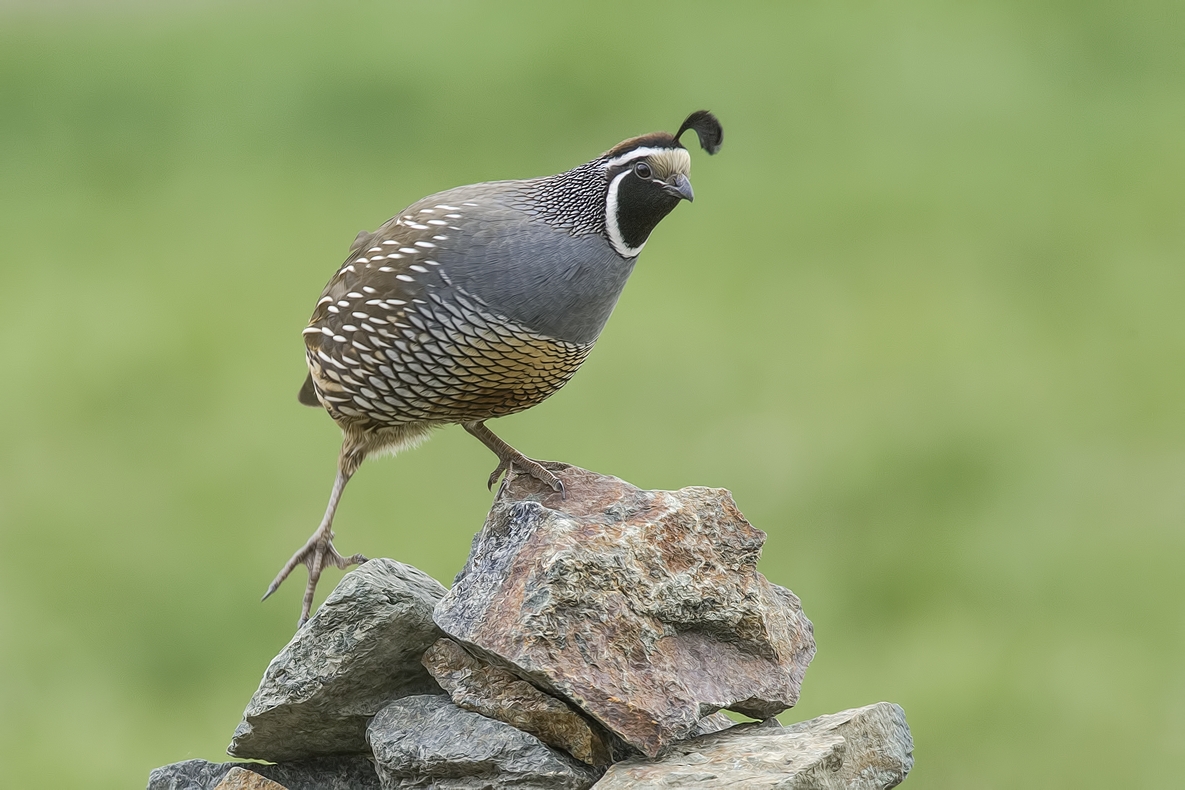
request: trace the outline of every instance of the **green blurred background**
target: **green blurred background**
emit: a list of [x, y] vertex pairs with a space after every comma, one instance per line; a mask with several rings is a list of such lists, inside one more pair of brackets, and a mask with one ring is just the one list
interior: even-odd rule
[[[0, 763], [5, 787], [141, 788], [151, 767], [192, 757], [218, 760], [267, 662], [292, 634], [304, 575], [260, 605], [265, 584], [318, 523], [332, 480], [339, 434], [328, 417], [295, 401], [304, 372], [300, 329], [358, 229], [372, 229], [417, 197], [461, 183], [553, 173], [585, 161], [628, 135], [673, 127], [699, 106], [717, 111], [728, 133], [720, 157], [693, 156], [696, 197], [659, 227], [590, 362], [558, 397], [494, 427], [524, 452], [616, 474], [644, 487], [728, 486], [751, 521], [769, 533], [762, 571], [801, 595], [820, 647], [790, 721], [888, 698], [905, 706], [917, 745], [911, 788], [1177, 787], [1185, 740], [1185, 32], [1179, 2], [917, 2], [675, 3], [348, 3], [4, 4], [0, 11], [0, 319], [5, 344], [0, 426]], [[363, 466], [338, 513], [339, 548], [408, 561], [447, 583], [460, 568], [491, 499], [483, 484], [494, 457], [456, 427], [414, 452]]]

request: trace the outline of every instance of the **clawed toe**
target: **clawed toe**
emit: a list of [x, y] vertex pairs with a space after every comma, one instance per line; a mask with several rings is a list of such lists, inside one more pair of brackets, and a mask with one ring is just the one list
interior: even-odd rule
[[366, 562], [367, 558], [361, 554], [355, 554], [349, 557], [343, 557], [332, 544], [332, 531], [318, 530], [301, 549], [296, 552], [272, 582], [262, 599], [265, 600], [276, 591], [281, 584], [299, 564], [303, 564], [308, 568], [309, 576], [302, 602], [302, 609], [298, 624], [299, 629], [310, 617], [316, 588], [323, 570], [330, 565], [343, 569]]
[[546, 485], [555, 492], [560, 494], [562, 498], [566, 498], [566, 490], [561, 479], [540, 463], [524, 456], [521, 460], [514, 461], [506, 460], [501, 461], [490, 476], [488, 482], [490, 490], [504, 472], [508, 479], [513, 475], [517, 467], [520, 471], [524, 471], [532, 477]]
[[488, 489], [492, 491], [494, 485], [504, 472], [509, 474], [510, 466], [509, 462], [505, 460], [501, 460], [497, 466], [490, 475], [487, 482]]
[[563, 499], [566, 495], [566, 491], [562, 480], [556, 475], [545, 467], [539, 462], [532, 459], [523, 459], [527, 462], [524, 465], [525, 471], [535, 479], [550, 487], [553, 491], [560, 494]]

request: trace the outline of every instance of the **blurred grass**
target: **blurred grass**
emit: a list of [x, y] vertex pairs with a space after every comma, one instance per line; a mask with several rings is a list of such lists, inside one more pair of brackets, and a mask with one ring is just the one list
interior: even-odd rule
[[[820, 645], [792, 720], [887, 698], [904, 705], [918, 746], [910, 787], [1169, 787], [1185, 754], [1185, 310], [1185, 52], [1181, 11], [1174, 3], [937, 2], [477, 4], [473, 2], [5, 6], [0, 12], [0, 329], [7, 340], [0, 426], [0, 763], [11, 787], [141, 787], [150, 767], [194, 756], [218, 759], [267, 661], [292, 633], [300, 582], [259, 605], [266, 582], [315, 525], [330, 485], [339, 435], [328, 418], [295, 403], [303, 368], [299, 330], [351, 239], [422, 195], [459, 183], [559, 172], [633, 134], [675, 126], [691, 108], [711, 107], [728, 129], [721, 157], [695, 156], [696, 199], [659, 228], [591, 360], [562, 394], [497, 429], [525, 452], [606, 471], [646, 486], [725, 485], [769, 539], [762, 570], [802, 596]], [[447, 582], [462, 564], [488, 503], [489, 453], [454, 428], [413, 453], [364, 466], [339, 512], [339, 547], [409, 561]]]

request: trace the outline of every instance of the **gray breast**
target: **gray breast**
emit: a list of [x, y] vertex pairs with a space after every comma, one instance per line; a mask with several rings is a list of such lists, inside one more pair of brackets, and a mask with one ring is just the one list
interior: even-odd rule
[[545, 336], [576, 343], [594, 342], [606, 323], [633, 268], [633, 261], [620, 258], [600, 233], [573, 235], [542, 220], [521, 209], [521, 182], [496, 182], [462, 187], [435, 195], [414, 206], [445, 204], [456, 207], [449, 240], [432, 252], [440, 265], [436, 272], [449, 284], [477, 297], [496, 311]]

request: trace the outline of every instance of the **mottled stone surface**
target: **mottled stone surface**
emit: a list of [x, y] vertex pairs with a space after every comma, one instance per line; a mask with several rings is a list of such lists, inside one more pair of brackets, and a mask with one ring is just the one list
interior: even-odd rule
[[692, 738], [721, 731], [735, 725], [734, 721], [724, 714], [718, 712], [701, 719], [687, 737]]
[[901, 707], [884, 702], [865, 707], [828, 715], [782, 728], [774, 719], [760, 724], [746, 724], [674, 745], [658, 760], [638, 758], [616, 763], [595, 786], [596, 790], [645, 790], [651, 788], [743, 788], [756, 790], [879, 790], [900, 785], [912, 767], [912, 738]]
[[233, 756], [277, 762], [313, 756], [366, 751], [365, 735], [367, 720], [393, 699], [412, 694], [441, 692], [420, 661], [423, 652], [442, 635], [432, 622], [432, 609], [446, 591], [442, 585], [417, 569], [389, 559], [373, 559], [344, 576], [337, 588], [269, 665], [259, 687], [249, 703], [227, 751]]
[[563, 702], [543, 692], [504, 669], [492, 666], [474, 657], [451, 639], [440, 639], [423, 656], [424, 665], [451, 697], [454, 703], [462, 708], [502, 721], [537, 737], [546, 744], [565, 751], [580, 760], [591, 765], [604, 766], [611, 762], [609, 747], [585, 718]]
[[384, 790], [396, 790], [403, 787], [429, 787], [435, 790], [480, 790], [508, 787], [524, 790], [583, 790], [595, 782], [600, 772], [548, 746], [535, 737], [500, 721], [460, 708], [443, 696], [425, 695], [399, 699], [384, 708], [371, 722], [367, 734]]
[[301, 760], [271, 765], [252, 763], [214, 763], [196, 759], [172, 764], [152, 770], [146, 790], [215, 790], [233, 769], [243, 767], [281, 785], [289, 790], [380, 790], [380, 781], [372, 763], [362, 754]]
[[289, 790], [282, 785], [265, 777], [258, 773], [241, 767], [233, 767], [216, 787], [215, 790]]
[[794, 593], [770, 583], [755, 570], [766, 535], [746, 522], [726, 490], [695, 487], [674, 491], [643, 491], [619, 479], [560, 464], [549, 465], [566, 484], [566, 499], [522, 473], [504, 484], [455, 586], [436, 607], [436, 624], [467, 648], [583, 709], [632, 746], [653, 757], [666, 745], [687, 737], [703, 716], [725, 707], [758, 719], [774, 715], [796, 703], [802, 678], [815, 650], [812, 627]]

